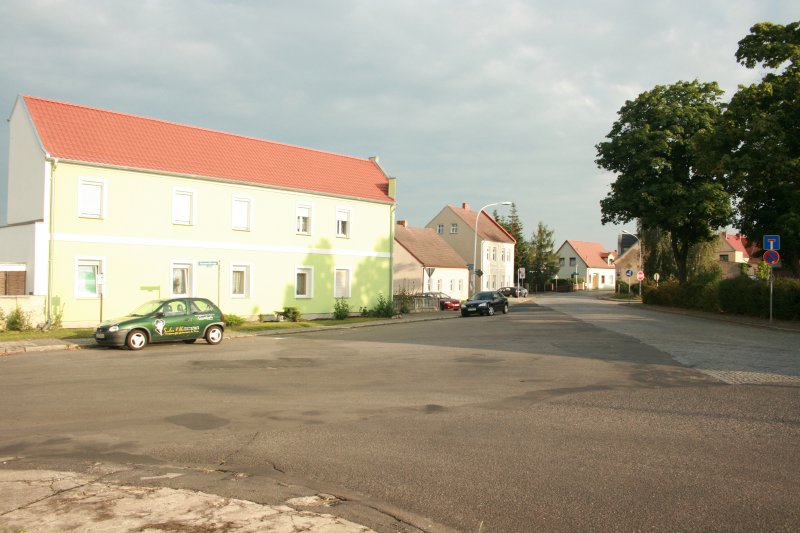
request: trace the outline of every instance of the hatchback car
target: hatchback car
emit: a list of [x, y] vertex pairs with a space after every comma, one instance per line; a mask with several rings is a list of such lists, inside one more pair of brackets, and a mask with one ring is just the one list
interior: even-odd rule
[[527, 289], [523, 287], [512, 287], [503, 287], [497, 290], [506, 297], [512, 296], [515, 297], [527, 297], [528, 293]]
[[508, 312], [509, 307], [507, 298], [496, 291], [483, 291], [472, 296], [466, 303], [462, 305], [461, 312], [462, 316], [466, 317], [472, 314], [489, 315], [493, 315], [497, 310], [504, 314]]
[[453, 298], [446, 294], [441, 292], [432, 292], [428, 293], [424, 293], [422, 297], [433, 298], [438, 300], [438, 305], [441, 310], [459, 310], [461, 307], [461, 301], [457, 299]]
[[94, 336], [97, 343], [104, 346], [126, 346], [132, 350], [138, 350], [153, 342], [178, 341], [193, 343], [199, 338], [203, 338], [210, 344], [215, 345], [220, 343], [223, 338], [225, 317], [217, 306], [205, 298], [172, 298], [163, 300], [153, 300], [141, 305], [125, 317], [103, 322], [96, 330]]

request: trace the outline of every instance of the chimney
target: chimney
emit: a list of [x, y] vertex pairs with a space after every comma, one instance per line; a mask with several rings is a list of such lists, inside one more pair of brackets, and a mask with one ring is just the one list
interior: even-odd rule
[[470, 209], [470, 204], [465, 202], [462, 204], [462, 208], [465, 210], [469, 211]]
[[408, 221], [406, 220], [401, 220], [397, 221], [397, 224], [403, 226], [404, 228], [408, 228]]

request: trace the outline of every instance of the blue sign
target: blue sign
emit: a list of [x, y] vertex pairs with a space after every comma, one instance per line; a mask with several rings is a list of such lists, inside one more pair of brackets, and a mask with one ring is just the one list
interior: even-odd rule
[[780, 256], [777, 250], [766, 250], [763, 255], [763, 258], [766, 263], [772, 265], [779, 263], [780, 259]]
[[631, 277], [633, 275], [633, 271], [631, 269], [627, 269], [625, 273], [627, 277]]
[[763, 240], [763, 244], [762, 248], [765, 250], [780, 250], [780, 235], [764, 235]]

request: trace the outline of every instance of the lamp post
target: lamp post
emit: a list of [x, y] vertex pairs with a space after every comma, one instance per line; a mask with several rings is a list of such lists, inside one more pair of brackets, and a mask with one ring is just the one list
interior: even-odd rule
[[[623, 229], [622, 228], [622, 233], [627, 234], [635, 238], [639, 246], [639, 271], [643, 271], [642, 260], [642, 246], [639, 237]], [[639, 297], [641, 298], [642, 294], [641, 293], [641, 280], [639, 280]]]
[[474, 261], [473, 266], [473, 295], [477, 290], [477, 280], [476, 275], [478, 263], [477, 258], [477, 251], [478, 229], [479, 219], [482, 212], [487, 208], [496, 205], [512, 205], [512, 201], [505, 201], [501, 202], [496, 202], [488, 204], [481, 208], [477, 213], [474, 231], [474, 240], [473, 257]]

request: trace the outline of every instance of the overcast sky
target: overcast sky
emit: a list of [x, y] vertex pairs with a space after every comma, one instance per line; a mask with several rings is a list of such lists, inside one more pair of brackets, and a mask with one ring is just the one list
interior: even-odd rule
[[[253, 0], [0, 0], [0, 108], [7, 118], [18, 94], [39, 96], [361, 157], [378, 156], [384, 169], [397, 179], [397, 217], [423, 227], [447, 204], [469, 203], [476, 209], [490, 202], [514, 200], [528, 238], [541, 220], [554, 231], [558, 247], [564, 239], [595, 241], [613, 251], [620, 227], [601, 225], [599, 204], [615, 177], [595, 167], [595, 145], [604, 139], [624, 102], [657, 85], [695, 79], [718, 82], [730, 99], [738, 84], [756, 82], [761, 74], [738, 65], [734, 56], [737, 44], [755, 22], [789, 23], [800, 19], [800, 3], [795, 0], [590, 1], [352, 0], [257, 1]], [[0, 135], [1, 187], [7, 175], [8, 128], [5, 122]], [[0, 223], [5, 220], [5, 205], [0, 206]]]

